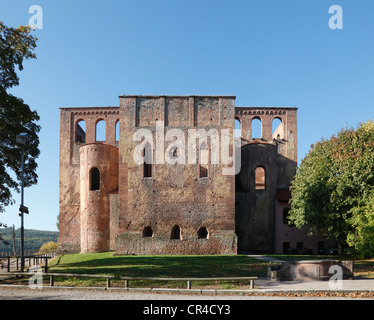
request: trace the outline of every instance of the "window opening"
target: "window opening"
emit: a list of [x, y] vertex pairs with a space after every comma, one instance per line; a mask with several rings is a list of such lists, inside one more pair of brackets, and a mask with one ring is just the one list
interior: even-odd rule
[[171, 239], [181, 239], [181, 231], [179, 226], [177, 225], [175, 225], [172, 229], [171, 235]]
[[90, 190], [100, 190], [100, 172], [98, 168], [95, 167], [91, 169], [90, 174]]
[[252, 120], [251, 125], [252, 139], [258, 139], [262, 138], [262, 124], [260, 119], [259, 118], [255, 118], [253, 119]]
[[143, 167], [143, 176], [144, 178], [148, 178], [152, 177], [152, 159], [153, 151], [149, 143], [147, 143], [144, 148], [143, 153], [144, 160]]
[[265, 174], [265, 169], [262, 167], [257, 167], [255, 171], [255, 190], [265, 190], [265, 183], [266, 179]]
[[144, 228], [143, 233], [143, 237], [152, 237], [153, 235], [153, 231], [151, 227], [149, 226], [148, 226]]
[[207, 239], [208, 237], [208, 231], [205, 227], [201, 227], [198, 231], [198, 239]]
[[84, 120], [80, 120], [76, 125], [75, 138], [75, 142], [78, 143], [85, 143], [86, 141], [86, 124]]
[[101, 120], [97, 122], [96, 127], [96, 141], [100, 142], [101, 141], [105, 141], [106, 139], [105, 134], [106, 136], [106, 124], [104, 120]]

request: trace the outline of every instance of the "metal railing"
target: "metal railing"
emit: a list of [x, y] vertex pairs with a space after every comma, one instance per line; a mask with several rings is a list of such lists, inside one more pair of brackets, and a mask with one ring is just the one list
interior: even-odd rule
[[[27, 267], [25, 262], [28, 262], [28, 266], [29, 268], [34, 265], [39, 265], [44, 262], [44, 266], [46, 273], [48, 269], [48, 259], [54, 258], [56, 256], [56, 252], [41, 254], [36, 254], [40, 251], [33, 251], [36, 253], [31, 255], [29, 251], [29, 255], [25, 254], [23, 258], [24, 258], [24, 266]], [[22, 256], [20, 255], [15, 254], [13, 255], [7, 255], [2, 257], [1, 260], [1, 269], [4, 269], [4, 263], [6, 263], [6, 267], [8, 274], [11, 270], [11, 265], [13, 264], [15, 269], [18, 270], [21, 263]]]
[[[100, 275], [80, 274], [76, 274], [54, 273], [42, 272], [41, 275], [43, 277], [49, 277], [50, 281], [50, 286], [54, 286], [54, 282], [56, 277], [88, 278], [102, 279], [106, 279], [106, 286], [108, 289], [111, 285], [111, 280], [125, 280], [124, 286], [125, 290], [129, 288], [129, 281], [168, 281], [179, 281], [186, 282], [187, 286], [185, 287], [189, 290], [191, 290], [191, 283], [193, 282], [202, 281], [206, 282], [213, 281], [250, 281], [250, 289], [254, 289], [254, 281], [258, 279], [258, 277], [231, 277], [193, 278], [185, 277], [181, 278], [147, 277], [116, 277], [113, 275]], [[0, 273], [0, 276], [8, 275], [21, 276], [31, 276], [35, 273], [21, 272], [10, 272], [8, 273]]]

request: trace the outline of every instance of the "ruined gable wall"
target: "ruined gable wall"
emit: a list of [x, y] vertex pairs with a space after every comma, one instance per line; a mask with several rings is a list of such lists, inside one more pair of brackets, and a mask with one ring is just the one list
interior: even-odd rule
[[[120, 100], [120, 125], [121, 129], [120, 140], [119, 227], [116, 248], [117, 253], [156, 254], [219, 254], [236, 252], [235, 217], [234, 197], [235, 193], [234, 176], [222, 176], [222, 164], [210, 165], [207, 178], [199, 178], [198, 164], [188, 164], [188, 155], [185, 164], [152, 164], [152, 178], [143, 178], [143, 167], [136, 164], [133, 159], [133, 150], [140, 142], [133, 141], [133, 135], [139, 128], [145, 128], [151, 131], [154, 139], [156, 135], [156, 120], [164, 121], [164, 133], [173, 128], [179, 128], [187, 137], [189, 128], [221, 129], [226, 128], [234, 130], [234, 97], [162, 96], [122, 96]], [[181, 235], [181, 240], [171, 239], [173, 226], [179, 226]], [[208, 239], [198, 239], [198, 231], [203, 227], [208, 230]], [[147, 228], [152, 229], [152, 236], [146, 238], [142, 232]], [[165, 150], [171, 142], [165, 142]], [[156, 158], [156, 148], [154, 144], [153, 151]]]

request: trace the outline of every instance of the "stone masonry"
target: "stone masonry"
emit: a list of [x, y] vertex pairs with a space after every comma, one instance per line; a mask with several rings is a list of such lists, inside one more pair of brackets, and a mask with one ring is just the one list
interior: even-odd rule
[[[91, 252], [114, 251], [118, 254], [236, 254], [238, 250], [273, 251], [276, 231], [275, 214], [288, 203], [290, 185], [296, 169], [297, 155], [297, 131], [296, 108], [275, 108], [235, 107], [235, 96], [146, 96], [124, 95], [119, 97], [120, 101], [119, 107], [61, 108], [60, 129], [60, 251], [71, 252]], [[191, 130], [204, 130], [209, 133], [229, 131], [228, 153], [233, 156], [235, 119], [240, 122], [241, 158], [241, 171], [237, 174], [223, 174], [224, 170], [233, 164], [212, 161], [215, 149], [212, 136], [194, 138], [191, 149]], [[251, 124], [254, 119], [260, 119], [262, 126], [261, 137], [252, 137]], [[105, 121], [105, 141], [96, 141], [97, 123]], [[140, 164], [136, 162], [134, 156], [137, 150], [146, 161]], [[281, 122], [276, 129], [272, 128], [274, 118]], [[165, 156], [169, 156], [175, 162], [167, 163]], [[195, 159], [190, 155], [192, 149], [196, 151]], [[180, 144], [184, 140], [185, 150]]]

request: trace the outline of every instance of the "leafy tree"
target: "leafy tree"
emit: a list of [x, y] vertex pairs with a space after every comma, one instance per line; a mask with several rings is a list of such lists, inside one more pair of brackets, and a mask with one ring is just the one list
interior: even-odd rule
[[[22, 133], [27, 133], [30, 138], [29, 143], [25, 150], [24, 186], [27, 187], [37, 183], [37, 175], [35, 171], [37, 166], [35, 159], [39, 156], [39, 141], [38, 134], [40, 130], [40, 126], [35, 123], [40, 119], [37, 112], [31, 110], [29, 106], [20, 98], [14, 96], [6, 91], [19, 84], [19, 78], [16, 72], [18, 70], [22, 71], [24, 60], [37, 58], [33, 52], [36, 46], [37, 38], [30, 35], [31, 29], [23, 25], [17, 28], [6, 27], [0, 20], [0, 212], [4, 212], [7, 205], [15, 204], [12, 195], [12, 190], [19, 192], [19, 182], [21, 179], [21, 148], [15, 142], [16, 135]], [[11, 175], [12, 171], [15, 175], [15, 177]]]
[[343, 244], [347, 243], [355, 248], [361, 255], [365, 251], [365, 255], [374, 255], [374, 246], [367, 245], [370, 240], [370, 226], [369, 222], [374, 223], [373, 213], [374, 177], [374, 124], [371, 120], [359, 125], [357, 129], [342, 129], [338, 134], [333, 136], [328, 140], [323, 139], [312, 146], [311, 150], [303, 160], [293, 180], [291, 206], [289, 221], [299, 227], [306, 225], [310, 226], [309, 234], [320, 234], [328, 239], [335, 239], [341, 250]]
[[363, 203], [352, 209], [352, 216], [350, 219], [353, 229], [353, 231], [348, 234], [347, 239], [347, 243], [355, 248], [359, 257], [363, 258], [368, 257], [372, 257], [374, 252], [374, 191], [372, 190], [366, 194], [365, 194], [361, 202]]
[[51, 253], [57, 251], [58, 247], [58, 243], [56, 242], [50, 241], [50, 242], [43, 244], [40, 249], [39, 252], [41, 254]]

